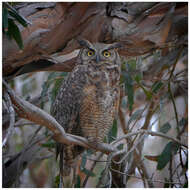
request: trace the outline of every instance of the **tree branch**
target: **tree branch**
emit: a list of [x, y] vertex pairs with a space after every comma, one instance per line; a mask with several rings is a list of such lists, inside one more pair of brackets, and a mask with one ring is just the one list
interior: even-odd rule
[[31, 163], [36, 160], [37, 154], [38, 156], [40, 151], [39, 147], [39, 143], [47, 138], [46, 136], [40, 136], [36, 138], [34, 138], [36, 139], [24, 146], [24, 147], [21, 152], [18, 153], [13, 156], [7, 161], [4, 163], [3, 164], [3, 187], [6, 188], [11, 187], [18, 179], [23, 172], [26, 167]]
[[[103, 155], [103, 153], [100, 153], [96, 158], [92, 165], [90, 169], [91, 173], [93, 171], [96, 165], [96, 164]], [[87, 174], [83, 182], [82, 186], [84, 189], [90, 176], [90, 173], [88, 173], [88, 176]]]
[[185, 146], [183, 147], [187, 148], [189, 147], [185, 144], [181, 142], [177, 139], [164, 134], [165, 133], [151, 131], [149, 130], [139, 130], [136, 132], [128, 133], [128, 134], [121, 137], [117, 139], [111, 143], [113, 145], [122, 140], [126, 138], [128, 138], [135, 135], [140, 134], [144, 134], [142, 133], [147, 134], [153, 136], [157, 136], [162, 137], [175, 142], [182, 146]]
[[108, 154], [108, 153], [117, 151], [118, 150], [114, 147], [108, 144], [103, 143], [93, 144], [89, 143], [87, 139], [82, 137], [73, 135], [66, 133], [64, 129], [52, 116], [41, 109], [26, 101], [17, 96], [14, 92], [4, 80], [3, 79], [3, 84], [4, 84], [11, 98], [13, 103], [16, 107], [16, 110], [20, 117], [24, 118], [38, 124], [46, 127], [53, 132], [54, 136], [52, 138], [58, 142], [66, 144], [74, 144], [82, 146], [87, 148], [91, 148], [104, 153]]
[[10, 98], [8, 94], [9, 93], [5, 93], [5, 98], [8, 105], [6, 106], [8, 106], [9, 116], [10, 118], [8, 131], [3, 141], [2, 146], [4, 147], [8, 139], [11, 135], [14, 128], [15, 120], [15, 111], [12, 105], [11, 99]]

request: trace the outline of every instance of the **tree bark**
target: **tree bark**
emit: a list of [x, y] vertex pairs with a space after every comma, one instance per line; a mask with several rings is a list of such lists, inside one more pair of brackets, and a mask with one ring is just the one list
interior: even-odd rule
[[32, 24], [25, 28], [19, 26], [20, 28], [24, 44], [24, 48], [21, 52], [14, 41], [9, 41], [6, 36], [3, 36], [3, 76], [9, 77], [13, 77], [24, 73], [44, 70], [59, 71], [71, 71], [75, 64], [77, 55], [80, 47], [76, 40], [78, 38], [85, 38], [92, 42], [97, 42], [111, 43], [115, 41], [121, 42], [123, 47], [119, 52], [121, 56], [136, 56], [141, 55], [159, 48], [163, 49], [169, 46], [181, 43], [187, 43], [188, 19], [188, 3], [133, 3], [104, 3], [87, 2], [65, 3], [25, 3], [17, 7], [19, 13], [26, 17]]

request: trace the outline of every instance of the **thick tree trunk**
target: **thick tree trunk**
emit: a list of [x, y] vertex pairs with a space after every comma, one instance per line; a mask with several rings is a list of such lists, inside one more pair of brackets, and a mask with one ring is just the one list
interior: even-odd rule
[[3, 35], [3, 76], [15, 76], [23, 73], [41, 70], [62, 71], [70, 71], [73, 67], [76, 61], [76, 57], [78, 53], [79, 46], [76, 40], [78, 38], [85, 38], [92, 42], [98, 41], [108, 43], [115, 41], [120, 41], [123, 45], [123, 49], [120, 50], [120, 54], [124, 56], [134, 56], [141, 55], [159, 48], [164, 48], [172, 44], [186, 43], [184, 38], [187, 34], [188, 22], [188, 8], [187, 3], [108, 3], [78, 2], [76, 3], [24, 3], [16, 7], [19, 13], [26, 17], [32, 24], [26, 28], [20, 27], [24, 44], [24, 48], [21, 52], [14, 41], [10, 41]]

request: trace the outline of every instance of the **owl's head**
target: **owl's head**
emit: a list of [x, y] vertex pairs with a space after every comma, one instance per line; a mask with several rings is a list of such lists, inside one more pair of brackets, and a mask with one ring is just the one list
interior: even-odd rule
[[120, 59], [118, 54], [116, 50], [116, 48], [120, 48], [122, 46], [118, 43], [107, 44], [101, 43], [91, 43], [87, 40], [78, 40], [79, 44], [83, 47], [80, 52], [79, 55], [80, 64], [87, 64], [104, 65], [108, 65], [119, 64], [120, 62], [121, 61], [117, 61]]

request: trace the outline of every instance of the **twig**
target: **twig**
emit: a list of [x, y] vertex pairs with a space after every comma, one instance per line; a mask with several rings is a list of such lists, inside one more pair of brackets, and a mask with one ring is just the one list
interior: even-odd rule
[[[142, 180], [142, 178], [134, 175], [130, 175], [126, 173], [121, 172], [118, 170], [116, 170], [112, 168], [110, 168], [112, 171], [117, 172], [123, 175], [128, 175], [126, 176], [137, 178]], [[167, 182], [163, 181], [159, 180], [145, 179], [148, 181], [162, 183], [166, 184], [165, 183]], [[168, 182], [166, 183], [173, 184], [182, 184], [178, 182], [173, 182], [175, 181], [171, 182]]]
[[182, 52], [183, 48], [182, 47], [179, 51], [174, 64], [171, 72], [169, 77], [168, 86], [168, 91], [170, 95], [174, 109], [176, 121], [178, 134], [179, 132], [179, 125], [178, 127], [179, 121], [177, 111], [177, 110], [173, 94], [171, 90], [171, 81], [173, 74], [173, 73], [175, 69], [177, 64]]
[[146, 119], [141, 129], [148, 129], [150, 121], [152, 117], [152, 116], [156, 110], [155, 108], [153, 111], [154, 105], [155, 104], [152, 100], [148, 109], [148, 113], [147, 114]]
[[14, 128], [15, 120], [15, 113], [14, 109], [12, 105], [12, 103], [8, 94], [8, 93], [5, 92], [5, 98], [7, 102], [8, 106], [9, 113], [10, 119], [8, 131], [3, 141], [2, 146], [3, 147], [4, 147], [8, 139], [11, 135]]
[[134, 127], [139, 119], [142, 118], [142, 115], [148, 106], [148, 102], [143, 109], [141, 113], [137, 118], [133, 125], [130, 129], [130, 133]]
[[114, 163], [119, 164], [121, 164], [131, 153], [135, 150], [139, 143], [141, 143], [144, 138], [144, 135], [142, 135], [138, 140], [128, 152], [127, 150], [127, 153], [119, 160], [121, 161], [116, 162], [115, 160]]
[[110, 179], [109, 182], [109, 187], [107, 188], [111, 188], [112, 182], [112, 175], [110, 171], [111, 170], [108, 170], [109, 178]]
[[170, 95], [172, 102], [175, 114], [176, 123], [177, 125], [177, 130], [179, 134], [180, 130], [179, 132], [179, 126], [178, 125], [179, 123], [177, 109], [175, 103], [174, 97], [172, 92], [171, 89], [171, 84], [169, 80], [168, 87], [168, 91]]
[[94, 159], [87, 157], [87, 160], [98, 162], [104, 162], [104, 163], [108, 161], [106, 160], [100, 160]]
[[139, 130], [136, 132], [128, 133], [128, 134], [121, 137], [111, 143], [111, 145], [113, 145], [126, 138], [128, 138], [135, 135], [140, 134], [144, 134], [142, 133], [148, 134], [152, 136], [157, 136], [165, 138], [173, 141], [179, 144], [180, 145], [186, 147], [184, 148], [188, 148], [188, 146], [181, 142], [177, 139], [164, 134], [164, 133], [159, 132], [155, 132], [148, 130], [141, 130], [143, 129]]
[[[143, 173], [145, 179], [149, 179], [148, 173], [146, 168], [143, 162], [141, 162], [140, 165], [137, 166], [137, 168], [141, 170]], [[151, 180], [147, 180], [148, 186], [149, 188], [153, 188], [154, 186]], [[150, 179], [154, 177], [152, 175], [152, 177]], [[140, 156], [139, 154], [138, 156]]]
[[137, 167], [140, 174], [143, 182], [144, 188], [147, 188], [145, 179], [144, 174], [140, 167]]
[[122, 129], [125, 134], [127, 134], [129, 129], [127, 126], [126, 128], [125, 119], [121, 106], [122, 104], [122, 100], [124, 97], [124, 91], [122, 88], [121, 90], [119, 102], [119, 105], [118, 114]]
[[184, 69], [176, 73], [175, 76], [183, 74], [183, 75], [187, 76], [188, 70], [187, 68]]
[[42, 126], [39, 126], [34, 133], [29, 142], [29, 145], [31, 143], [36, 136], [38, 132], [42, 129]]
[[[180, 133], [179, 124], [179, 120], [176, 106], [173, 94], [171, 88], [171, 81], [173, 74], [174, 71], [180, 57], [183, 49], [182, 47], [179, 51], [179, 52], [176, 59], [173, 67], [169, 77], [168, 85], [168, 89], [172, 102], [175, 114], [176, 124], [177, 128], [176, 126], [177, 129], [178, 135]], [[180, 147], [180, 149], [179, 156], [182, 169], [184, 167], [182, 158], [181, 149]], [[180, 141], [180, 137], [179, 135], [177, 137]], [[185, 177], [187, 181], [187, 177], [185, 173]]]
[[173, 171], [172, 168], [172, 157], [170, 158], [169, 167], [169, 172], [170, 178], [170, 182], [172, 182], [171, 187], [172, 188], [173, 187], [173, 183], [172, 172]]
[[[182, 171], [184, 167], [182, 156], [182, 148], [180, 146], [179, 151], [180, 163], [181, 165]], [[185, 171], [184, 175], [187, 182], [188, 180], [188, 178]]]
[[[100, 153], [97, 157], [93, 164], [92, 165], [90, 169], [90, 171], [93, 171], [95, 167], [97, 162], [103, 155], [103, 153]], [[86, 174], [86, 178], [85, 178], [83, 183], [82, 186], [83, 187], [85, 188], [87, 182], [89, 177], [90, 177], [90, 173], [89, 172], [87, 176]]]
[[122, 154], [126, 152], [126, 150], [119, 150], [121, 151], [114, 152], [108, 155], [107, 160], [106, 167], [104, 169], [100, 179], [97, 185], [96, 186], [96, 187], [100, 187], [103, 183], [103, 182], [105, 179], [108, 173], [111, 162], [113, 157], [117, 156], [118, 155]]
[[37, 161], [41, 161], [47, 159], [48, 159], [54, 156], [55, 155], [50, 154], [52, 155], [41, 156], [37, 157], [36, 160]]
[[[182, 185], [180, 177], [178, 172], [180, 171], [178, 170], [176, 170], [176, 174], [179, 181], [181, 185], [182, 188]], [[183, 170], [182, 167], [181, 169]], [[175, 161], [175, 160], [174, 159], [174, 161]], [[181, 166], [181, 163], [180, 164]]]
[[[178, 168], [179, 170], [179, 167], [182, 165], [181, 164], [180, 162], [174, 170], [172, 174], [173, 177], [176, 172]], [[176, 163], [173, 164], [176, 165]], [[174, 161], [175, 161], [175, 160], [174, 159]]]
[[38, 125], [32, 122], [27, 122], [25, 123], [17, 123], [13, 126], [17, 127], [27, 125]]
[[[21, 175], [23, 171], [35, 158], [39, 149], [40, 150], [42, 149], [37, 145], [38, 143], [48, 137], [43, 136], [39, 136], [35, 141], [30, 144], [25, 145], [23, 149], [18, 153], [12, 156], [10, 156], [10, 159], [5, 163], [3, 163], [3, 187], [8, 187], [12, 186], [13, 183], [15, 183], [20, 175]], [[6, 164], [7, 162], [9, 164]]]

